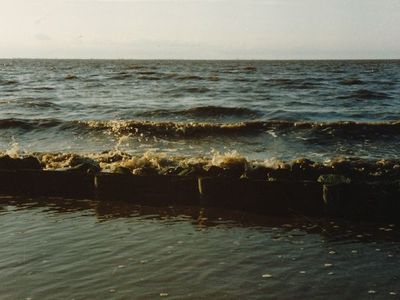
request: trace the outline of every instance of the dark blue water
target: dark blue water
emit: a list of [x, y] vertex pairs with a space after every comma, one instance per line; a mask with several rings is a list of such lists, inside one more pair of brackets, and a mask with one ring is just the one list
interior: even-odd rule
[[10, 148], [29, 153], [37, 151], [44, 152], [96, 153], [116, 149], [140, 155], [148, 151], [176, 156], [200, 157], [235, 151], [249, 159], [263, 160], [276, 158], [286, 160], [302, 157], [323, 161], [339, 156], [378, 159], [396, 158], [400, 148], [400, 61], [171, 61], [89, 60], [0, 60], [0, 150], [5, 151]]

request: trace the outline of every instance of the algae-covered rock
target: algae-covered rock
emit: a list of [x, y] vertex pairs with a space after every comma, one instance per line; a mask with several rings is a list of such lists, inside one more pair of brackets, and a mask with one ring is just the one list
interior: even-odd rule
[[128, 168], [122, 166], [119, 166], [115, 167], [112, 171], [112, 173], [118, 174], [131, 175], [132, 175], [132, 171]]
[[175, 175], [175, 176], [180, 174], [180, 173], [185, 170], [184, 169], [184, 168], [179, 166], [175, 167], [165, 168], [161, 170], [160, 175]]
[[195, 176], [199, 175], [199, 174], [198, 170], [194, 167], [189, 167], [191, 168], [185, 168], [180, 171], [177, 175], [180, 176]]
[[146, 167], [137, 168], [132, 171], [133, 176], [134, 175], [141, 176], [152, 176], [159, 175], [157, 170], [151, 167], [148, 167], [144, 166]]
[[93, 174], [100, 172], [101, 170], [100, 166], [98, 162], [90, 158], [77, 156], [75, 156], [71, 158], [70, 163], [71, 168], [68, 170], [73, 171], [75, 171]]
[[66, 170], [71, 171], [73, 171], [85, 173], [94, 174], [100, 172], [101, 170], [99, 166], [88, 163], [83, 163]]

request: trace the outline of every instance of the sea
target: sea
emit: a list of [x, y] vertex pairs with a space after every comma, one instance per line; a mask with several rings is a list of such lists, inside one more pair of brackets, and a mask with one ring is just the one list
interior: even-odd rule
[[[398, 161], [400, 148], [400, 60], [249, 61], [133, 60], [74, 60], [0, 59], [0, 155], [20, 156], [33, 155], [38, 157], [46, 169], [66, 168], [75, 155], [98, 160], [106, 172], [120, 163], [132, 169], [148, 166], [159, 168], [198, 163], [218, 165], [227, 160], [269, 165], [304, 158], [323, 164], [339, 159], [361, 160], [373, 164], [379, 161]], [[149, 207], [117, 202], [105, 203], [93, 200], [41, 199], [0, 196], [0, 299], [340, 299], [400, 299], [400, 238], [398, 224], [389, 222], [378, 223], [325, 218], [321, 219], [298, 215], [285, 219], [230, 210], [199, 207]]]

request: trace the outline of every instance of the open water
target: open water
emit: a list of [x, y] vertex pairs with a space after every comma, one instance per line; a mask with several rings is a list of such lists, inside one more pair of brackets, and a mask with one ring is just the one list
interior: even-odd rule
[[117, 148], [123, 151], [140, 155], [148, 151], [176, 156], [211, 156], [217, 152], [222, 153], [236, 151], [251, 160], [279, 159], [290, 160], [301, 157], [322, 161], [338, 156], [378, 159], [396, 158], [400, 148], [400, 61], [176, 61], [84, 60], [0, 60], [0, 150], [7, 150], [18, 144], [20, 150], [27, 152], [99, 153]]

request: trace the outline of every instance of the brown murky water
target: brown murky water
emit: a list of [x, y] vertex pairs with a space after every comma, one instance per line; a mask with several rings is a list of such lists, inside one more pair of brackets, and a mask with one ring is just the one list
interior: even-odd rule
[[400, 237], [398, 225], [386, 223], [364, 223], [314, 219], [298, 216], [285, 220], [229, 211], [184, 207], [155, 208], [143, 207], [120, 203], [101, 203], [93, 201], [72, 201], [52, 199], [16, 199], [4, 197], [0, 199], [0, 299], [7, 299], [268, 299], [400, 299]]

